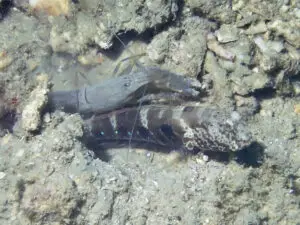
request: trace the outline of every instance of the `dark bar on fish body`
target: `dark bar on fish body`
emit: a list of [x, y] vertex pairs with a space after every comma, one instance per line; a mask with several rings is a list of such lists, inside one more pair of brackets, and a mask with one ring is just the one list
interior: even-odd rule
[[238, 151], [247, 146], [252, 142], [252, 138], [245, 125], [244, 121], [236, 115], [221, 109], [195, 106], [190, 106], [186, 107], [182, 106], [178, 107], [152, 105], [118, 110], [111, 113], [96, 116], [86, 121], [86, 136], [91, 140], [95, 140], [98, 145], [104, 146], [108, 143], [109, 148], [115, 148], [128, 143], [142, 143], [149, 147], [159, 146], [170, 150], [186, 149], [186, 151], [195, 152], [196, 150], [222, 152]]

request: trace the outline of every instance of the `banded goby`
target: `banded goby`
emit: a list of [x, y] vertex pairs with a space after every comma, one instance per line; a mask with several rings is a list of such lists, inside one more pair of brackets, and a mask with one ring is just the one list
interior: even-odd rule
[[177, 107], [160, 105], [153, 105], [149, 106], [143, 106], [140, 108], [127, 108], [95, 116], [85, 121], [85, 140], [95, 148], [113, 148], [125, 146], [130, 143], [134, 146], [142, 146], [146, 148], [162, 148], [169, 151], [182, 149], [188, 152], [211, 151], [227, 152], [232, 151], [237, 151], [249, 145], [252, 141], [252, 137], [247, 129], [244, 121], [237, 112], [227, 112], [222, 109], [212, 107], [184, 106]]

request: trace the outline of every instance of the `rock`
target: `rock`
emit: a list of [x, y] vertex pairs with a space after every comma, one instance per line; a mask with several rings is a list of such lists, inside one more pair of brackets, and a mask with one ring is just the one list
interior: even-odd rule
[[195, 77], [200, 73], [202, 64], [206, 50], [206, 36], [205, 30], [210, 24], [206, 21], [196, 17], [192, 17], [187, 19], [183, 23], [184, 31], [183, 33], [183, 28], [171, 28], [155, 36], [155, 37], [147, 47], [147, 53], [150, 59], [158, 63], [162, 63], [163, 61], [167, 69], [183, 75], [191, 76]]
[[300, 46], [300, 27], [299, 25], [300, 21], [296, 19], [295, 20], [287, 21], [286, 22], [279, 19], [277, 19], [270, 23], [268, 26], [269, 29], [275, 31], [277, 36], [281, 36], [281, 35], [292, 45], [297, 48], [299, 48]]
[[162, 63], [165, 59], [168, 54], [169, 48], [169, 39], [171, 34], [172, 36], [172, 31], [164, 31], [166, 32], [162, 32], [159, 36], [159, 38], [154, 38], [151, 42], [147, 47], [147, 53], [150, 59], [155, 62], [158, 63]]
[[[175, 19], [178, 8], [177, 5], [177, 1], [148, 0], [144, 2], [130, 0], [128, 1], [123, 1], [119, 0], [114, 2], [104, 4], [101, 0], [91, 2], [87, 1], [80, 1], [79, 7], [81, 8], [76, 17], [72, 17], [67, 19], [63, 18], [54, 18], [52, 21], [53, 26], [51, 31], [50, 40], [50, 44], [55, 52], [68, 52], [74, 54], [78, 54], [82, 50], [87, 48], [89, 44], [95, 44], [103, 49], [107, 49], [111, 47], [113, 37], [120, 31], [133, 31], [140, 33], [168, 22], [172, 19]], [[97, 12], [101, 9], [101, 13]]]
[[229, 6], [229, 2], [226, 0], [213, 0], [209, 1], [203, 0], [187, 0], [185, 4], [189, 7], [197, 14], [205, 15], [204, 17], [211, 19], [218, 20], [216, 21], [221, 21], [224, 23], [230, 23], [234, 21], [235, 19], [236, 14], [231, 10]]
[[67, 16], [70, 12], [70, 0], [50, 0], [52, 1], [44, 0], [33, 0], [35, 1], [29, 0], [29, 5], [34, 12], [45, 13], [49, 15], [56, 16], [64, 15]]
[[252, 97], [245, 97], [237, 95], [235, 95], [234, 98], [236, 102], [237, 110], [240, 114], [247, 117], [250, 116], [254, 115], [259, 109], [259, 103], [256, 98], [251, 96]]
[[232, 74], [231, 72], [230, 78], [233, 82], [233, 88], [234, 92], [240, 95], [246, 95], [251, 93], [255, 91], [255, 90], [259, 90], [268, 87], [272, 87], [275, 85], [274, 84], [270, 78], [265, 74], [260, 73], [256, 72], [256, 73], [250, 70], [244, 66], [239, 66]]
[[236, 26], [239, 28], [244, 27], [257, 21], [258, 17], [256, 14], [252, 15], [250, 15], [246, 14], [245, 16], [244, 14], [242, 18], [238, 18], [240, 19], [236, 22]]
[[220, 43], [226, 43], [238, 40], [238, 35], [239, 31], [238, 30], [235, 26], [226, 24], [223, 24], [220, 28], [220, 29], [216, 31], [216, 35], [217, 39]]
[[13, 59], [11, 56], [7, 55], [8, 54], [4, 51], [0, 52], [0, 72], [6, 69], [6, 67], [8, 67], [11, 63], [12, 65]]
[[277, 54], [283, 51], [284, 49], [284, 43], [283, 45], [282, 41], [276, 41], [264, 40], [262, 37], [258, 36], [254, 38], [254, 42], [261, 52], [269, 55], [273, 54]]
[[227, 71], [219, 65], [217, 59], [213, 54], [211, 51], [207, 52], [204, 67], [205, 71], [209, 74], [205, 75], [208, 76], [212, 79], [213, 83], [213, 94], [212, 98], [213, 104], [221, 105], [223, 106], [230, 107], [233, 105], [232, 98], [231, 98], [233, 94], [231, 89], [229, 87], [228, 89], [228, 84]]
[[48, 88], [48, 78], [46, 74], [42, 74], [44, 75], [39, 75], [37, 78], [37, 82], [38, 82], [37, 86], [31, 93], [28, 102], [24, 108], [22, 114], [21, 121], [22, 119], [22, 128], [26, 131], [31, 132], [35, 131], [39, 128], [41, 121], [41, 116], [40, 114], [47, 102], [49, 89]]
[[25, 184], [24, 191], [22, 194], [22, 198], [20, 201], [20, 208], [29, 220], [35, 223], [43, 223], [43, 221], [48, 221], [48, 223], [54, 222], [61, 223], [68, 223], [71, 221], [67, 218], [70, 218], [74, 212], [76, 212], [80, 207], [81, 202], [83, 201], [83, 197], [79, 194], [77, 189], [73, 181], [69, 177], [55, 173], [53, 176], [48, 177], [43, 183], [43, 179], [35, 181], [33, 184]]
[[267, 32], [268, 28], [267, 30], [267, 26], [265, 22], [266, 21], [260, 21], [256, 24], [251, 24], [251, 26], [244, 32], [249, 35], [253, 35]]
[[211, 34], [208, 35], [208, 40], [207, 45], [208, 49], [215, 53], [218, 56], [223, 59], [228, 60], [233, 62], [235, 59], [235, 54], [233, 53], [218, 42], [217, 41], [215, 37]]
[[66, 118], [63, 122], [58, 124], [56, 128], [56, 132], [55, 133], [51, 132], [47, 134], [52, 141], [47, 144], [51, 144], [47, 147], [51, 149], [54, 151], [64, 151], [68, 152], [68, 151], [72, 150], [75, 140], [73, 139], [82, 137], [83, 133], [82, 121], [79, 115], [71, 115]]

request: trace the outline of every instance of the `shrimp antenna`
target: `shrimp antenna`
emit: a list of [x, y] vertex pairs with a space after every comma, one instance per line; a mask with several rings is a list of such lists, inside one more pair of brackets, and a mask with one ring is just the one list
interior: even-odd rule
[[[140, 112], [143, 101], [144, 100], [140, 100], [138, 105], [138, 109], [137, 111], [134, 119], [132, 128], [130, 132], [130, 137], [128, 143], [128, 147], [127, 155], [126, 157], [128, 162], [128, 155], [130, 148], [131, 150], [132, 138], [133, 134], [135, 130], [135, 127], [137, 122], [138, 116]], [[123, 62], [128, 59], [135, 58], [135, 63], [139, 69], [146, 73], [148, 72], [146, 68], [141, 64], [138, 61], [138, 59], [130, 49], [127, 49], [131, 54], [132, 56], [122, 60], [121, 62]], [[126, 45], [125, 44], [118, 35], [114, 32], [113, 33], [114, 35], [120, 42], [124, 47], [126, 50]], [[147, 86], [146, 84], [143, 90], [142, 97], [143, 98], [147, 90]], [[138, 56], [141, 56], [145, 54], [142, 54]], [[118, 64], [117, 67], [119, 66]]]

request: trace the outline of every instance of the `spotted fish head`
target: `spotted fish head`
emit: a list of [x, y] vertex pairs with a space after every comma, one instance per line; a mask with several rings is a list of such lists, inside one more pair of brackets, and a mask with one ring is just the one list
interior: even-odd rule
[[247, 146], [252, 142], [252, 138], [251, 134], [248, 130], [245, 122], [241, 116], [236, 112], [231, 112], [231, 113], [216, 109], [212, 108], [205, 108], [203, 109], [199, 108], [195, 108], [191, 111], [197, 110], [197, 113], [193, 112], [194, 113], [189, 112], [185, 115], [185, 119], [190, 129], [185, 135], [184, 144], [190, 149], [194, 147], [198, 148], [203, 151], [218, 151], [220, 152], [237, 151]]

